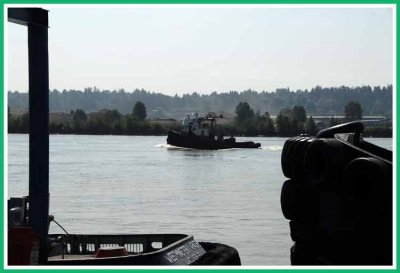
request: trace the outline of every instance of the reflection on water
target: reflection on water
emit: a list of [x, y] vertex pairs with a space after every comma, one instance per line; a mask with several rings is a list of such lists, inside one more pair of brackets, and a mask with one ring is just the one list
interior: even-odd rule
[[[202, 151], [178, 148], [165, 144], [165, 137], [124, 136], [93, 136], [51, 135], [50, 140], [50, 213], [71, 233], [184, 233], [194, 235], [197, 240], [219, 242], [237, 247], [244, 265], [290, 265], [289, 250], [292, 244], [289, 233], [288, 221], [283, 217], [280, 207], [280, 190], [285, 179], [281, 173], [280, 158], [281, 151], [285, 138], [256, 138], [263, 146], [259, 149], [235, 149], [211, 151]], [[8, 178], [8, 196], [20, 196], [28, 194], [28, 135], [9, 135]], [[63, 232], [56, 226], [51, 225], [50, 232]], [[391, 140], [374, 139], [390, 146]], [[238, 138], [240, 142], [254, 139]]]

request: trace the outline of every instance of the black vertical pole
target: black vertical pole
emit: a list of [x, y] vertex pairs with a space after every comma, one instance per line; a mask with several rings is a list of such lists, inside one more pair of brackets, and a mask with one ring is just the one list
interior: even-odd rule
[[48, 30], [47, 26], [35, 24], [28, 24], [28, 41], [29, 63], [29, 114], [30, 118], [29, 133], [29, 193], [30, 203], [29, 212], [31, 226], [34, 232], [40, 235], [39, 264], [47, 264], [47, 258], [48, 217], [49, 213], [49, 131], [48, 127], [49, 115], [49, 74], [48, 51]]

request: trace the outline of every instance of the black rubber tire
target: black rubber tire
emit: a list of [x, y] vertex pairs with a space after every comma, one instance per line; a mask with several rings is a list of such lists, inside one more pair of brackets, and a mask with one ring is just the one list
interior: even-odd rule
[[310, 139], [315, 139], [311, 137], [306, 135], [300, 135], [300, 136], [287, 140], [282, 151], [281, 159], [281, 163], [283, 174], [288, 178], [292, 178], [298, 180], [302, 180], [304, 176], [303, 167], [302, 169], [304, 157], [306, 149], [303, 147], [308, 147]]
[[340, 177], [344, 168], [348, 162], [344, 149], [343, 144], [339, 141], [335, 139], [316, 139], [315, 141], [311, 142], [305, 154], [304, 160], [305, 184], [310, 185], [316, 185], [324, 183], [327, 184], [331, 183]]
[[289, 223], [291, 239], [295, 242], [298, 243], [304, 243], [309, 242], [318, 241], [319, 237], [320, 237], [319, 232], [319, 227], [317, 224], [313, 224], [303, 223], [299, 221], [293, 220]]
[[303, 138], [296, 143], [293, 154], [293, 158], [291, 162], [291, 173], [292, 177], [291, 178], [295, 179], [297, 181], [301, 182], [303, 181], [305, 177], [304, 167], [304, 162], [305, 154], [309, 146], [315, 139], [316, 138]]
[[281, 198], [280, 196], [281, 208], [282, 212], [285, 218], [291, 220], [295, 218], [296, 216], [295, 205], [298, 191], [295, 184], [292, 180], [288, 180], [283, 183], [283, 185], [281, 191]]
[[290, 158], [288, 156], [290, 153], [292, 149], [292, 145], [296, 143], [297, 140], [301, 138], [300, 136], [296, 136], [298, 137], [289, 138], [289, 139], [285, 141], [281, 155], [281, 165], [283, 174], [288, 178], [291, 178], [290, 162]]
[[282, 212], [285, 218], [291, 220], [296, 220], [305, 223], [313, 223], [317, 222], [319, 210], [318, 207], [318, 195], [315, 188], [304, 188], [298, 181], [292, 180], [288, 180], [283, 183], [281, 193], [281, 197], [280, 199]]
[[358, 231], [375, 229], [382, 230], [389, 229], [392, 223], [392, 196], [393, 192], [392, 187], [392, 165], [375, 158], [369, 157], [363, 157], [352, 160], [346, 167], [344, 171], [344, 178], [341, 187], [343, 195], [347, 197], [346, 210], [349, 218], [359, 224]]
[[392, 166], [378, 159], [370, 157], [361, 157], [351, 161], [344, 170], [344, 177], [342, 185], [343, 191], [347, 192], [357, 198], [366, 198], [370, 194], [374, 194], [371, 199], [375, 199], [379, 202], [391, 197], [392, 193]]
[[372, 157], [361, 157], [351, 161], [346, 167], [344, 171], [344, 178], [341, 185], [342, 194], [347, 197], [344, 209], [346, 216], [354, 225], [353, 239], [359, 242], [360, 248], [363, 248], [362, 253], [369, 259], [364, 259], [367, 263], [376, 264], [389, 264], [392, 260], [393, 238], [393, 201], [392, 196], [393, 192], [392, 187], [392, 165], [388, 163]]

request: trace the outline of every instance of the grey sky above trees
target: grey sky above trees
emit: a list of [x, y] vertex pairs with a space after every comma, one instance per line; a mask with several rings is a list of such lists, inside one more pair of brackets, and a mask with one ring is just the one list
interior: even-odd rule
[[[349, 7], [345, 5], [296, 6], [287, 5], [275, 6], [268, 5], [228, 6], [224, 5], [194, 6], [117, 6], [77, 6], [40, 5], [50, 11], [49, 25], [50, 89], [73, 89], [82, 90], [88, 86], [96, 86], [101, 89], [116, 90], [123, 88], [127, 90], [142, 89], [172, 95], [196, 92], [202, 94], [248, 89], [271, 92], [278, 88], [309, 89], [317, 85], [326, 86], [372, 86], [392, 84], [394, 63], [393, 46], [393, 6], [366, 5]], [[25, 27], [6, 22], [6, 62], [8, 90], [26, 92], [28, 88], [27, 61], [27, 35]]]

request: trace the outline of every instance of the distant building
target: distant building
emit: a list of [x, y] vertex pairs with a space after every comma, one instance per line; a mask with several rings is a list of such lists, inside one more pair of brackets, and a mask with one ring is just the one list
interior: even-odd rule
[[[388, 126], [391, 127], [392, 125], [392, 117], [390, 116], [363, 116], [361, 120], [367, 128], [368, 127]], [[321, 116], [323, 115], [319, 116], [313, 116], [313, 118], [318, 128], [321, 129], [326, 128], [330, 126], [332, 121], [336, 124], [338, 124], [346, 122], [345, 117], [346, 116], [340, 115]]]
[[176, 124], [179, 122], [176, 119], [172, 118], [157, 118], [159, 119], [154, 119], [150, 121], [155, 122], [166, 125], [171, 125]]

